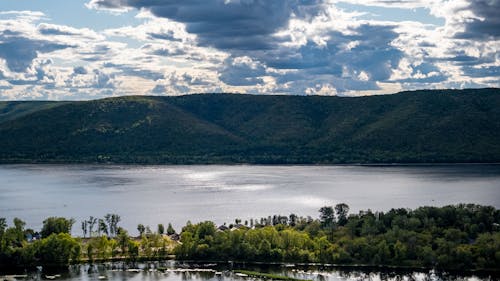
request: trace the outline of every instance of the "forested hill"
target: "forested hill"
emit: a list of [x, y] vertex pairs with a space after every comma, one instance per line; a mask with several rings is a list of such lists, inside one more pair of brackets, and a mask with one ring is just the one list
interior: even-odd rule
[[62, 162], [145, 163], [151, 164], [168, 163], [188, 164], [195, 163], [363, 163], [482, 162], [500, 162], [500, 89], [478, 89], [474, 90], [436, 90], [407, 92], [391, 95], [351, 97], [292, 96], [217, 94], [190, 95], [175, 97], [145, 96], [133, 96], [74, 102], [0, 102], [0, 163]]

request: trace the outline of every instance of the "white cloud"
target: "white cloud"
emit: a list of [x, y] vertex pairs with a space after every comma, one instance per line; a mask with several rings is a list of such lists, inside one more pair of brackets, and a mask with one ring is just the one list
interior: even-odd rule
[[[196, 7], [190, 3], [167, 0], [151, 6], [149, 1], [111, 0], [93, 0], [87, 3], [88, 8], [117, 13], [134, 11], [142, 23], [99, 31], [55, 23], [43, 13], [34, 11], [0, 11], [0, 98], [66, 98], [81, 99], [128, 94], [177, 94], [224, 91], [263, 94], [328, 94], [351, 95], [388, 93], [403, 89], [479, 86], [499, 86], [500, 66], [500, 41], [495, 28], [499, 21], [489, 12], [497, 5], [495, 1], [479, 0], [473, 3], [465, 0], [350, 0], [276, 1], [271, 5], [261, 5], [259, 1], [249, 1], [245, 10], [239, 0], [222, 4], [215, 0], [199, 1]], [[429, 24], [418, 20], [397, 21], [386, 18], [367, 17], [365, 10], [356, 8], [370, 6], [406, 9], [427, 9], [431, 15], [444, 19], [444, 25]], [[345, 3], [354, 5], [351, 11], [340, 8]]]

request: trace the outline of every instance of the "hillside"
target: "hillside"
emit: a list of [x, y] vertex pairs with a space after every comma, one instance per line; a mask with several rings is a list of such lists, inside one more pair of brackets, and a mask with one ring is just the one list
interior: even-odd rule
[[479, 89], [475, 90], [445, 90], [405, 92], [398, 94], [366, 97], [266, 96], [223, 94], [208, 94], [173, 97], [148, 96], [121, 97], [81, 102], [0, 102], [0, 163], [62, 162], [109, 163], [183, 163], [375, 163], [500, 162], [500, 89]]

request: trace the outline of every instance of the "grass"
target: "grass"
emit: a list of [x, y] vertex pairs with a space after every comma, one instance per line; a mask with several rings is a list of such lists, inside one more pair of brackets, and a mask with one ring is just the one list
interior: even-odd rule
[[286, 276], [273, 274], [257, 272], [255, 271], [240, 270], [236, 270], [233, 272], [238, 273], [245, 274], [251, 277], [255, 277], [259, 278], [277, 280], [297, 281], [308, 281], [310, 280], [299, 279]]

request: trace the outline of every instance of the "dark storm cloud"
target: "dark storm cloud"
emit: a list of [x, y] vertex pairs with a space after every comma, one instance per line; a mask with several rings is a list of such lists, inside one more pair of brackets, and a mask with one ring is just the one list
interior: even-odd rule
[[[228, 50], [232, 56], [225, 61], [219, 70], [219, 79], [226, 84], [234, 86], [250, 86], [264, 83], [262, 77], [267, 75], [276, 77], [278, 81], [285, 81], [292, 76], [303, 81], [312, 81], [313, 76], [341, 77], [347, 69], [348, 79], [359, 80], [357, 76], [363, 71], [371, 81], [383, 81], [387, 80], [403, 55], [402, 51], [390, 45], [397, 36], [393, 26], [373, 25], [366, 24], [353, 28], [353, 33], [347, 35], [337, 31], [331, 31], [326, 46], [310, 41], [298, 48], [288, 47], [281, 43], [291, 40], [285, 36], [279, 37], [274, 33], [287, 28], [291, 16], [306, 18], [316, 15], [324, 7], [321, 0], [302, 1], [298, 0], [275, 0], [271, 1], [253, 0], [226, 1], [222, 0], [195, 0], [181, 1], [165, 0], [161, 1], [147, 0], [94, 0], [91, 4], [103, 8], [146, 8], [156, 16], [170, 19], [185, 24], [188, 32], [197, 35], [198, 44], [202, 46], [211, 46], [221, 50]], [[373, 89], [373, 84], [363, 81], [343, 82], [343, 84], [354, 88]], [[300, 70], [298, 74], [288, 75], [268, 73], [267, 67], [286, 70]], [[234, 58], [249, 56], [255, 65], [235, 62]], [[173, 51], [168, 49], [154, 50], [154, 54], [168, 56]], [[171, 40], [174, 36], [166, 35], [148, 34], [157, 39]], [[354, 41], [359, 42], [352, 49], [345, 49], [346, 45]]]
[[468, 19], [465, 23], [465, 30], [455, 35], [457, 38], [468, 39], [477, 39], [500, 38], [500, 0], [472, 0], [467, 8], [474, 13], [477, 18]]
[[321, 0], [239, 0], [235, 1], [219, 0], [188, 0], [184, 1], [172, 0], [94, 0], [91, 4], [98, 7], [115, 9], [120, 8], [145, 8], [149, 10], [156, 16], [170, 19], [186, 24], [187, 31], [198, 36], [199, 44], [203, 46], [211, 46], [221, 49], [233, 49], [248, 50], [269, 49], [273, 47], [275, 42], [271, 35], [282, 28], [286, 27], [292, 14], [304, 17], [314, 14], [318, 11], [317, 7]]
[[12, 32], [5, 31], [0, 34], [0, 57], [4, 58], [10, 70], [17, 72], [23, 72], [31, 65], [33, 60], [38, 57], [38, 53], [48, 53], [57, 50], [73, 47], [69, 45], [54, 43], [49, 41], [32, 39], [18, 36], [11, 36]]

